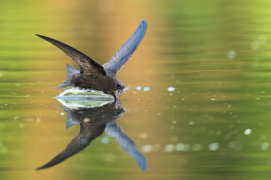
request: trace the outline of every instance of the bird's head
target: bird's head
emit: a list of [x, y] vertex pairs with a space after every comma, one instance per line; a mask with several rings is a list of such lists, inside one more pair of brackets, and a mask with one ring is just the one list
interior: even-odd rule
[[110, 79], [109, 77], [110, 87], [109, 85], [110, 92], [109, 94], [113, 96], [117, 99], [119, 98], [123, 90], [126, 88], [123, 82], [122, 82], [118, 79], [115, 77], [111, 77]]

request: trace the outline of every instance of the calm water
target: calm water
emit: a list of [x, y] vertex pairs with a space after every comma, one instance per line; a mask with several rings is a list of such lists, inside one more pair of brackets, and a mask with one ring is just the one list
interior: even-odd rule
[[[110, 0], [88, 1], [63, 0], [38, 2], [33, 0], [23, 1], [0, 1], [0, 112], [0, 179], [81, 179], [100, 179], [104, 178], [117, 179], [182, 179], [186, 180], [195, 179], [270, 179], [271, 161], [271, 77], [270, 69], [271, 49], [270, 39], [271, 35], [271, 2], [267, 0], [225, 1], [209, 0], [153, 1], [132, 1]], [[63, 151], [74, 137], [88, 132], [78, 124], [66, 129], [67, 116], [72, 113], [54, 106], [64, 106], [54, 97], [61, 93], [61, 89], [51, 89], [63, 82], [66, 76], [65, 63], [73, 63], [61, 51], [33, 34], [41, 34], [60, 40], [82, 51], [102, 64], [109, 60], [114, 53], [132, 34], [142, 19], [148, 21], [148, 29], [145, 37], [134, 55], [122, 69], [118, 76], [130, 89], [120, 97], [121, 106], [128, 111], [110, 114], [113, 106], [109, 105], [93, 110], [82, 111], [80, 117], [90, 116], [99, 119], [100, 111], [106, 112], [112, 126], [117, 129], [121, 137], [126, 137], [133, 146], [127, 151], [108, 128], [103, 125], [109, 122], [100, 122], [101, 130], [110, 132], [100, 135], [100, 131], [96, 133], [97, 137], [81, 152], [53, 167], [39, 171], [34, 170], [47, 163], [58, 154]], [[139, 150], [140, 158], [129, 155], [129, 150], [135, 150], [136, 145]], [[150, 91], [136, 90], [137, 86], [150, 87]], [[145, 157], [147, 164], [147, 171], [142, 171]], [[174, 87], [174, 91], [169, 91], [168, 87]], [[136, 162], [141, 158], [140, 164]], [[83, 138], [82, 143], [87, 143]]]

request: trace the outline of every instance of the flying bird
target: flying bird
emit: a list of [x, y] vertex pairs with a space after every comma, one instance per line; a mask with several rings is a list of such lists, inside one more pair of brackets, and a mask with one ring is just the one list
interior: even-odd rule
[[89, 89], [98, 90], [111, 95], [118, 99], [125, 88], [124, 83], [119, 80], [116, 76], [119, 71], [124, 64], [128, 61], [137, 48], [141, 42], [146, 32], [147, 28], [147, 21], [143, 20], [138, 27], [134, 33], [121, 48], [118, 49], [118, 50], [108, 62], [103, 65], [101, 65], [97, 62], [83, 53], [68, 45], [54, 39], [44, 36], [35, 34], [39, 37], [51, 43], [60, 49], [74, 61], [74, 63], [78, 65], [80, 70], [77, 69], [68, 64], [66, 67], [68, 74], [66, 78], [67, 79], [63, 84], [54, 88], [62, 88], [70, 86], [73, 86], [85, 89]]

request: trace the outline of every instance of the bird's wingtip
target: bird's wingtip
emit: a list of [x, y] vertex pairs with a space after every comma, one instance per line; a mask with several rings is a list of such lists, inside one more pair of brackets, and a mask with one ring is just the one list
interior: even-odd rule
[[144, 171], [148, 170], [147, 169], [147, 165], [145, 161], [145, 163], [141, 165], [139, 165], [141, 170]]
[[146, 28], [147, 28], [147, 22], [144, 18], [141, 22], [141, 25]]
[[44, 169], [43, 167], [39, 167], [34, 170], [38, 171]]
[[146, 24], [147, 26], [147, 21], [144, 19], [140, 22]]
[[147, 168], [143, 168], [142, 171], [147, 171]]
[[35, 35], [41, 38], [46, 40], [47, 39], [49, 38], [47, 37], [42, 35], [36, 34]]

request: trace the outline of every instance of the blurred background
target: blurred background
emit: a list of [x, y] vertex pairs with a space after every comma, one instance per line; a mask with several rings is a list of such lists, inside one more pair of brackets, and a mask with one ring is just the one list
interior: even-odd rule
[[[0, 0], [0, 179], [40, 179], [116, 179], [188, 179], [270, 179], [271, 161], [271, 114], [270, 109], [271, 93], [271, 45], [268, 41], [271, 37], [271, 0], [150, 0], [146, 1], [140, 0], [49, 0], [45, 1], [25, 0]], [[125, 133], [133, 139], [147, 160], [148, 168], [146, 172], [141, 171], [134, 159], [123, 151], [116, 141], [105, 134], [93, 141], [85, 150], [56, 166], [42, 171], [35, 171], [35, 168], [45, 164], [65, 148], [70, 141], [79, 131], [79, 126], [74, 126], [66, 130], [65, 125], [66, 121], [65, 112], [55, 107], [61, 105], [54, 97], [63, 91], [52, 88], [63, 83], [66, 76], [65, 63], [74, 64], [65, 54], [51, 44], [33, 34], [41, 34], [61, 41], [81, 51], [102, 64], [108, 61], [118, 49], [133, 33], [143, 18], [148, 22], [148, 30], [141, 44], [127, 64], [123, 67], [117, 77], [130, 89], [119, 98], [122, 106], [128, 110], [117, 122]], [[102, 138], [108, 138], [105, 144]], [[146, 89], [139, 90], [139, 86]]]

